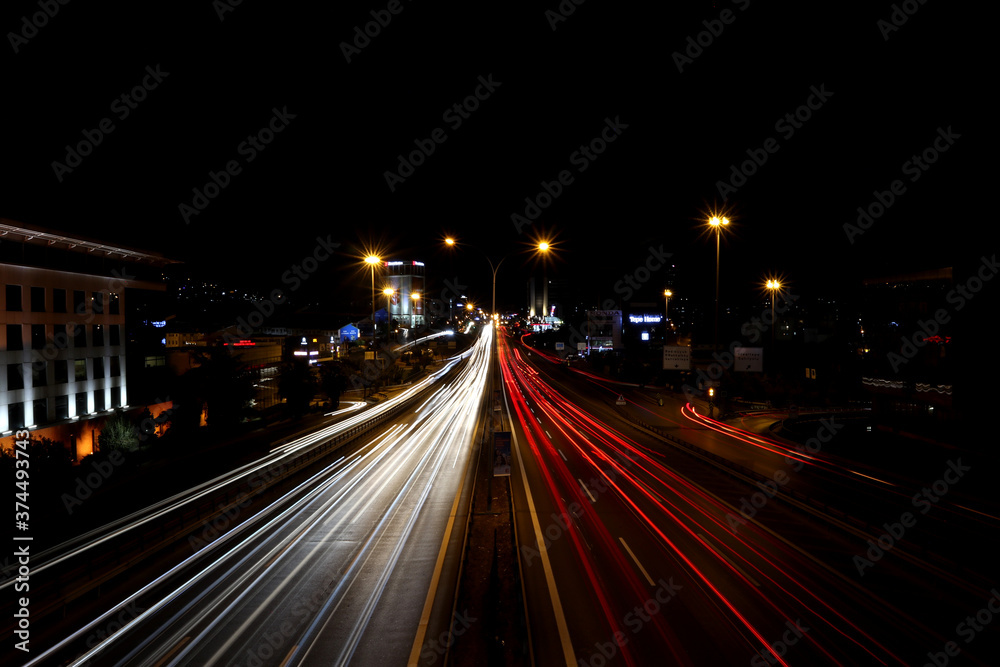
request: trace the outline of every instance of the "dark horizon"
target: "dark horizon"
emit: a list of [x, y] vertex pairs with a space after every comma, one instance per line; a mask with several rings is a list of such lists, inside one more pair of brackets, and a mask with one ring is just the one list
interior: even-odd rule
[[[885, 27], [893, 8], [873, 6], [857, 12], [802, 6], [793, 14], [741, 1], [631, 12], [583, 5], [560, 21], [545, 8], [462, 9], [404, 4], [363, 48], [343, 48], [380, 8], [361, 4], [324, 8], [324, 17], [254, 6], [119, 10], [63, 7], [26, 41], [9, 38], [10, 86], [23, 93], [8, 111], [12, 132], [4, 139], [4, 217], [155, 250], [212, 273], [270, 285], [328, 234], [350, 256], [366, 245], [380, 245], [388, 255], [421, 259], [440, 275], [451, 263], [441, 241], [449, 234], [505, 263], [498, 274], [498, 299], [520, 301], [526, 274], [519, 253], [536, 238], [554, 238], [560, 249], [552, 271], [603, 292], [644, 261], [652, 244], [714, 281], [714, 241], [702, 231], [712, 210], [734, 219], [720, 254], [725, 292], [778, 273], [804, 288], [833, 290], [872, 275], [976, 264], [979, 255], [951, 222], [977, 219], [970, 193], [981, 178], [974, 154], [980, 145], [964, 74], [976, 63], [954, 8], [924, 6], [895, 31]], [[491, 288], [489, 264], [472, 249], [455, 257], [456, 271]], [[892, 204], [861, 234], [844, 229], [879, 198]], [[101, 139], [69, 172], [70, 152], [88, 137]], [[935, 143], [944, 150], [922, 171], [910, 159]], [[13, 34], [34, 5], [23, 5], [6, 22]], [[428, 151], [410, 171], [399, 164], [422, 145]], [[555, 193], [530, 221], [528, 202]], [[351, 262], [346, 256], [332, 277], [350, 280]], [[603, 131], [606, 141], [600, 154], [587, 151]], [[214, 183], [221, 184], [215, 197], [198, 199]], [[741, 182], [732, 165], [751, 173]], [[114, 129], [95, 135], [104, 120]]]

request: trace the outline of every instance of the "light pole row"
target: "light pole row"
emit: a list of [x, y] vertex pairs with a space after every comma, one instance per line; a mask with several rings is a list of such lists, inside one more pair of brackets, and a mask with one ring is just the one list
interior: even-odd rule
[[[496, 302], [496, 280], [499, 269], [504, 260], [511, 255], [506, 255], [499, 260], [495, 265], [490, 257], [485, 252], [477, 248], [485, 256], [490, 266], [492, 274], [492, 306], [491, 317], [494, 321], [497, 319]], [[551, 249], [551, 244], [542, 240], [536, 246], [536, 251], [542, 253], [548, 253]], [[466, 247], [476, 247], [465, 244], [461, 244], [453, 238], [449, 237], [444, 240], [446, 246], [453, 247], [461, 246]]]
[[[496, 308], [496, 281], [499, 268], [510, 255], [505, 255], [495, 265], [489, 255], [477, 247], [485, 256], [490, 266], [492, 275], [492, 303], [491, 318], [495, 328], [498, 324], [499, 317]], [[487, 511], [492, 509], [492, 482], [493, 476], [492, 469], [488, 475], [487, 500]], [[550, 243], [542, 241], [536, 247], [537, 252], [546, 253], [551, 249]], [[491, 466], [495, 456], [494, 447], [494, 440], [491, 436], [489, 446], [489, 460]], [[498, 334], [495, 329], [493, 336], [494, 358], [496, 359], [498, 347]], [[445, 245], [452, 247], [460, 245], [454, 238], [445, 238]], [[498, 376], [493, 374], [493, 386], [495, 391]], [[472, 310], [471, 304], [467, 304], [467, 309]], [[502, 383], [502, 374], [498, 381]]]
[[[713, 351], [718, 351], [718, 333], [720, 269], [720, 236], [723, 227], [729, 224], [729, 219], [725, 217], [712, 216], [708, 222], [711, 229], [714, 230], [716, 241], [716, 281], [715, 304], [715, 320], [713, 342]], [[779, 280], [768, 278], [765, 283], [765, 288], [770, 291], [771, 295], [772, 325], [772, 343], [774, 338], [774, 306], [775, 292], [781, 289], [782, 286]], [[669, 298], [670, 295], [669, 290], [664, 293]]]

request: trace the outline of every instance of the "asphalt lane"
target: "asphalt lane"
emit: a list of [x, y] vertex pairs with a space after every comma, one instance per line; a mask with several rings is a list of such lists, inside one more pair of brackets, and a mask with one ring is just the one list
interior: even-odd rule
[[[686, 485], [689, 475], [671, 476], [661, 469], [663, 446], [644, 451], [640, 442], [623, 448], [620, 443], [633, 439], [618, 432], [597, 446], [598, 434], [583, 435], [559, 424], [579, 405], [584, 416], [568, 420], [583, 424], [589, 419], [608, 424], [627, 423], [616, 400], [621, 396], [633, 406], [639, 399], [650, 404], [641, 408], [652, 412], [659, 404], [635, 388], [590, 382], [524, 348], [509, 345], [506, 354], [524, 367], [516, 385], [531, 413], [521, 424], [537, 432], [525, 464], [537, 504], [547, 486], [553, 498], [573, 497], [568, 480], [575, 478], [580, 488], [588, 476], [613, 471], [626, 483], [595, 499], [584, 489], [600, 522], [622, 534], [624, 550], [641, 576], [666, 574], [664, 562], [683, 569], [687, 580], [672, 572], [686, 594], [670, 602], [674, 609], [684, 609], [684, 620], [671, 619], [670, 628], [647, 648], [638, 637], [628, 647], [644, 660], [673, 649], [676, 664], [717, 664], [770, 658], [781, 664], [775, 655], [795, 643], [795, 663], [805, 659], [817, 664], [841, 661], [863, 665], [869, 661], [905, 662], [920, 657], [914, 647], [935, 646], [947, 640], [946, 634], [933, 631], [924, 635], [925, 627], [873, 593], [872, 587], [850, 580], [788, 539], [756, 525], [734, 527], [728, 520], [735, 506], [718, 502]], [[764, 475], [787, 467], [786, 452], [769, 451], [684, 418], [661, 420], [720, 456], [727, 454]], [[602, 603], [600, 586], [588, 597], [577, 590], [589, 582], [560, 562], [558, 591], [570, 591], [570, 605], [563, 602], [578, 658], [597, 663], [593, 624]], [[615, 584], [608, 574], [622, 565], [606, 547], [594, 555], [599, 582], [611, 581], [603, 590], [614, 589], [618, 612], [637, 600], [627, 585]], [[733, 655], [698, 655], [707, 637]], [[551, 483], [541, 471], [568, 468], [562, 485]], [[590, 625], [573, 615], [577, 607], [588, 604]], [[680, 650], [667, 637], [669, 629], [685, 639]], [[584, 521], [578, 532], [591, 537], [600, 532]], [[614, 630], [614, 621], [605, 612], [606, 632]], [[623, 650], [622, 664], [632, 664]], [[842, 555], [851, 549], [838, 543]], [[793, 628], [809, 627], [797, 636]]]
[[192, 567], [173, 576], [171, 592], [140, 601], [143, 614], [83, 659], [91, 664], [227, 664], [238, 665], [331, 664], [405, 664], [410, 657], [421, 614], [456, 494], [461, 490], [481, 410], [489, 359], [489, 333], [481, 338], [462, 367], [360, 447], [305, 482], [296, 503], [275, 504], [224, 537]]

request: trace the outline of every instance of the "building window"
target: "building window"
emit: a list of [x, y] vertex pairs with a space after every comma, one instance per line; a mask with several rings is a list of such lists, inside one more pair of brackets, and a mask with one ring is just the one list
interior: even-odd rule
[[86, 314], [86, 296], [84, 291], [80, 290], [73, 290], [73, 312], [77, 314]]
[[86, 330], [84, 325], [71, 324], [67, 325], [68, 329], [73, 328], [74, 347], [81, 348], [87, 347]]
[[11, 364], [7, 364], [7, 391], [12, 391], [19, 390], [24, 388], [23, 369], [21, 363], [13, 363]]
[[109, 339], [109, 344], [113, 346], [117, 346], [121, 344], [120, 335], [120, 325], [108, 325]]
[[7, 324], [6, 327], [7, 341], [7, 345], [6, 349], [10, 351], [23, 350], [22, 325], [18, 324]]
[[48, 361], [36, 361], [31, 364], [32, 374], [32, 383], [33, 387], [43, 387], [47, 385], [47, 375]]
[[94, 357], [93, 360], [93, 375], [94, 379], [103, 379], [105, 375], [104, 359], [100, 357]]
[[67, 313], [66, 308], [67, 290], [59, 288], [53, 288], [53, 312], [58, 313]]
[[95, 407], [95, 412], [101, 412], [106, 409], [104, 389], [95, 391], [94, 397]]
[[45, 303], [45, 287], [33, 287], [30, 288], [31, 308], [31, 312], [46, 312]]
[[104, 314], [104, 307], [103, 292], [92, 292], [92, 312], [96, 314]]
[[82, 416], [88, 414], [88, 397], [87, 392], [81, 392], [76, 394], [76, 416]]
[[109, 314], [115, 315], [120, 314], [120, 295], [117, 293], [109, 293], [109, 306], [108, 310]]
[[57, 350], [68, 349], [69, 339], [73, 336], [73, 331], [66, 326], [58, 325], [58, 324], [54, 326], [53, 342]]
[[19, 402], [8, 404], [8, 428], [13, 429], [23, 428], [25, 426], [24, 419], [24, 408], [23, 403]]
[[33, 400], [33, 424], [38, 425], [47, 424], [49, 421], [47, 411], [47, 399], [43, 398]]
[[92, 325], [92, 346], [99, 347], [104, 345], [103, 326], [101, 325]]
[[63, 384], [68, 382], [69, 365], [71, 361], [56, 360], [54, 368], [54, 380], [55, 384]]
[[121, 388], [118, 386], [111, 388], [111, 408], [117, 408], [122, 406], [121, 398]]
[[112, 356], [110, 359], [110, 377], [120, 377], [120, 358], [116, 356]]
[[20, 285], [7, 285], [6, 286], [6, 311], [22, 311], [22, 289]]
[[58, 420], [64, 420], [68, 418], [68, 396], [64, 395], [55, 397], [55, 418]]
[[31, 349], [36, 350], [40, 350], [44, 348], [46, 343], [45, 330], [45, 324], [31, 324]]
[[75, 381], [85, 381], [88, 379], [87, 375], [87, 359], [78, 359], [74, 361], [74, 373]]

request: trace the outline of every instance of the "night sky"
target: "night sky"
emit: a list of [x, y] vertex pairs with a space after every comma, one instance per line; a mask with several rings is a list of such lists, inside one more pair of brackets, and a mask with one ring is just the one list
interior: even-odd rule
[[[983, 164], [991, 134], [973, 118], [986, 107], [984, 43], [973, 34], [985, 20], [953, 2], [765, 4], [757, 1], [672, 3], [550, 2], [528, 3], [352, 2], [320, 7], [298, 3], [76, 3], [59, 5], [57, 14], [44, 18], [38, 2], [5, 3], [3, 174], [0, 216], [156, 251], [235, 282], [281, 287], [280, 275], [313, 251], [318, 236], [340, 242], [342, 255], [324, 263], [308, 286], [333, 299], [363, 299], [369, 280], [358, 262], [365, 247], [378, 247], [386, 257], [424, 260], [433, 276], [457, 275], [480, 297], [488, 295], [491, 274], [480, 250], [502, 264], [498, 282], [499, 297], [521, 306], [533, 238], [553, 238], [558, 251], [549, 274], [599, 298], [614, 297], [615, 282], [645, 263], [651, 247], [673, 253], [690, 290], [708, 297], [714, 284], [714, 241], [703, 232], [709, 210], [723, 212], [735, 221], [722, 244], [723, 289], [731, 298], [756, 289], [766, 274], [779, 274], [800, 290], [830, 290], [889, 272], [950, 266], [976, 268], [980, 254], [996, 252], [992, 237], [982, 237], [990, 203]], [[881, 217], [851, 242], [843, 227], [896, 181], [900, 192]], [[572, 179], [534, 221], [518, 228], [511, 218], [565, 171]], [[387, 183], [386, 173], [435, 134], [443, 139], [405, 179]], [[238, 170], [198, 214], [183, 210], [228, 163]], [[767, 160], [730, 192], [719, 191], [749, 152]], [[114, 126], [70, 172], [67, 152], [101, 127]], [[615, 139], [592, 160], [577, 152], [612, 125]], [[948, 147], [924, 170], [907, 161], [935, 144]], [[446, 234], [472, 246], [451, 260], [440, 244]], [[452, 109], [479, 89], [481, 98], [464, 119]], [[247, 142], [271, 123], [281, 128], [266, 145]], [[354, 28], [375, 32], [372, 11], [389, 23], [363, 42]], [[793, 123], [784, 118], [812, 101], [807, 120]], [[142, 101], [121, 100], [145, 81]], [[649, 281], [650, 295], [663, 293], [656, 274]]]

